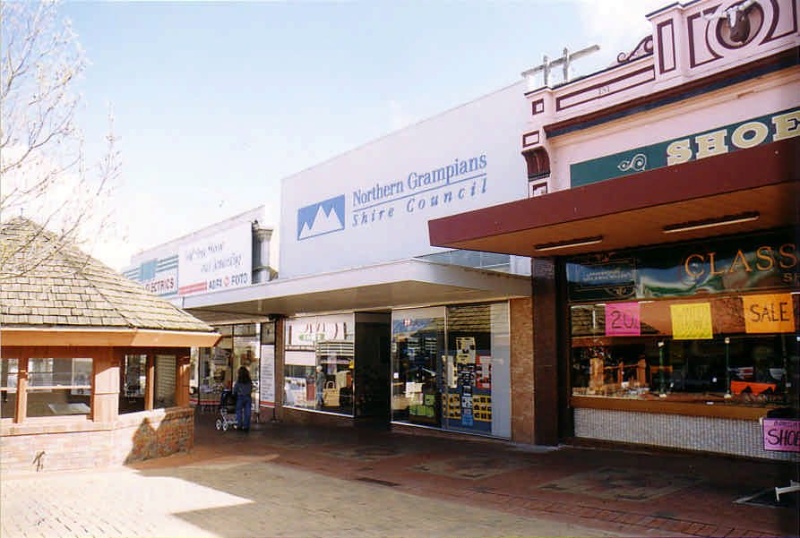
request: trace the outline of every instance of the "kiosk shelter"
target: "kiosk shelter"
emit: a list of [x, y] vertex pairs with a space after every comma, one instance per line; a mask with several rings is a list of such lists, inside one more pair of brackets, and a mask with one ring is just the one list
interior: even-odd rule
[[103, 467], [189, 450], [194, 438], [193, 409], [189, 406], [188, 373], [191, 347], [212, 347], [220, 337], [211, 327], [117, 273], [28, 219], [16, 218], [0, 225], [0, 367], [0, 469], [4, 472], [33, 470], [42, 471]]

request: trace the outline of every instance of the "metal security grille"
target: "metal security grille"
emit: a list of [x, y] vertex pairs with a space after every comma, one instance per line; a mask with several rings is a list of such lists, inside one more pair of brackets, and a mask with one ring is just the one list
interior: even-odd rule
[[157, 355], [155, 359], [156, 373], [156, 381], [155, 394], [157, 407], [166, 407], [174, 405], [174, 398], [176, 386], [176, 356]]

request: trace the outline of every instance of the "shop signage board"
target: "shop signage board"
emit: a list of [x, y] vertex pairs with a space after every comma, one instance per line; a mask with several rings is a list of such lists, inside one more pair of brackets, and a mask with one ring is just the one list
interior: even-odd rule
[[642, 249], [634, 254], [622, 254], [618, 257], [599, 257], [587, 256], [570, 259], [567, 265], [568, 291], [570, 300], [574, 302], [692, 296], [698, 293], [742, 292], [764, 290], [796, 289], [800, 288], [800, 255], [792, 229], [775, 233], [761, 234], [743, 241], [737, 237], [695, 243], [667, 248]]
[[783, 294], [757, 295], [746, 295], [742, 297], [746, 332], [751, 333], [793, 333], [795, 329], [794, 309], [791, 294]]
[[150, 292], [162, 298], [170, 298], [178, 295], [178, 254], [163, 258], [159, 258], [146, 261], [135, 267], [124, 271], [124, 276], [140, 283]]
[[259, 387], [260, 392], [259, 399], [260, 405], [270, 407], [275, 407], [275, 346], [271, 344], [261, 346], [260, 370]]
[[605, 330], [607, 336], [641, 336], [640, 315], [640, 306], [638, 302], [627, 302], [625, 303], [611, 303], [605, 306]]
[[768, 451], [795, 452], [800, 452], [800, 420], [764, 418], [762, 421], [762, 426], [764, 449]]
[[239, 288], [250, 284], [252, 268], [252, 223], [244, 222], [235, 226], [181, 245], [179, 251], [179, 294], [183, 296], [187, 295]]
[[792, 108], [771, 114], [750, 119], [651, 145], [636, 148], [570, 165], [570, 180], [573, 188], [619, 177], [723, 154], [777, 141], [800, 136], [800, 108]]
[[672, 328], [672, 335], [675, 340], [690, 340], [709, 339], [713, 338], [712, 320], [711, 311], [711, 304], [707, 302], [697, 303], [670, 305]]
[[344, 314], [340, 315], [303, 317], [287, 319], [285, 324], [286, 342], [286, 348], [294, 350], [299, 349], [313, 349], [317, 342], [335, 340], [352, 340], [355, 327], [355, 319], [353, 314]]
[[525, 161], [519, 154], [519, 134], [525, 127], [526, 106], [523, 81], [386, 136], [285, 179], [282, 185], [280, 244], [281, 276], [287, 278], [407, 259], [445, 250], [430, 245], [427, 222], [433, 219], [527, 197], [527, 175]]

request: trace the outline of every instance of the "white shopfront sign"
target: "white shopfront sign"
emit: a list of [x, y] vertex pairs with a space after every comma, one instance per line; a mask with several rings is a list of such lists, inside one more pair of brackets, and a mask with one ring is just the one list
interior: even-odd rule
[[318, 341], [342, 340], [350, 340], [354, 339], [355, 319], [354, 314], [341, 314], [343, 315], [316, 316], [288, 319], [286, 323], [286, 348], [295, 350], [312, 349]]
[[186, 295], [238, 288], [249, 285], [251, 281], [252, 259], [252, 226], [248, 221], [234, 227], [181, 245], [179, 252], [179, 295]]
[[429, 245], [427, 222], [433, 219], [527, 197], [527, 174], [524, 160], [519, 151], [519, 134], [524, 131], [526, 116], [525, 83], [519, 83], [387, 136], [285, 179], [282, 185], [281, 242], [281, 277], [288, 278], [404, 259], [442, 251]]

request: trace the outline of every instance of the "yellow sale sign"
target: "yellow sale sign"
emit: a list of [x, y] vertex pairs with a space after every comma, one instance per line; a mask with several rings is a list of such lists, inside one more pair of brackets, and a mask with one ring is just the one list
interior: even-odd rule
[[747, 333], [791, 333], [795, 331], [795, 321], [791, 293], [756, 295], [743, 295], [743, 306], [745, 322], [745, 329]]
[[671, 315], [673, 338], [677, 340], [709, 339], [713, 338], [711, 310], [710, 303], [705, 302], [703, 303], [698, 303], [670, 305]]

